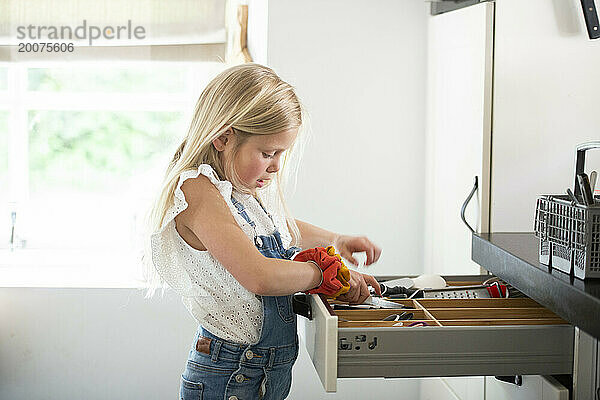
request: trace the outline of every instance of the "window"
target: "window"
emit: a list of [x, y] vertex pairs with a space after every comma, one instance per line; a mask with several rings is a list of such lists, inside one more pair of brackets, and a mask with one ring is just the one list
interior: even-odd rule
[[152, 66], [145, 69], [131, 67], [113, 68], [94, 67], [88, 66], [84, 68], [28, 68], [28, 89], [32, 91], [55, 92], [71, 92], [83, 93], [87, 92], [120, 93], [186, 93], [186, 83], [188, 67], [181, 65], [159, 66]]
[[196, 100], [205, 84], [225, 66], [220, 63], [131, 63], [119, 65], [94, 63], [43, 67], [14, 64], [0, 67], [0, 91], [5, 100], [0, 100], [0, 210], [2, 214], [2, 227], [12, 227], [11, 213], [16, 216], [12, 245], [10, 239], [10, 228], [0, 234], [0, 249], [15, 248], [12, 254], [31, 252], [40, 255], [34, 262], [42, 267], [45, 263], [44, 252], [80, 255], [74, 265], [123, 268], [130, 265], [133, 270], [137, 265], [123, 264], [123, 260], [136, 260], [141, 250], [141, 231], [143, 219], [150, 201], [155, 195], [170, 157], [186, 132]]
[[[3, 212], [0, 218], [0, 226], [6, 227], [10, 227], [10, 217], [7, 211], [8, 194], [7, 192], [8, 162], [8, 112], [4, 110], [0, 110], [0, 208]], [[5, 244], [8, 243], [9, 237], [9, 229], [4, 229], [0, 234], [0, 241]]]
[[[6, 109], [8, 105], [7, 82], [7, 68], [0, 65], [0, 214], [0, 226], [6, 227], [10, 227], [10, 216], [8, 213], [8, 154], [9, 139], [8, 130], [8, 110]], [[7, 244], [9, 239], [9, 230], [6, 228], [0, 232], [0, 243]]]
[[0, 91], [6, 91], [7, 89], [7, 68], [5, 67], [0, 67]]

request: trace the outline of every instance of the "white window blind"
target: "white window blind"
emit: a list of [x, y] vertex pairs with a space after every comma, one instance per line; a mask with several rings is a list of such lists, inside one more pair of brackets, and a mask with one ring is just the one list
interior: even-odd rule
[[[180, 61], [223, 61], [225, 57], [227, 36], [226, 23], [226, 7], [228, 2], [224, 0], [106, 0], [102, 1], [90, 0], [27, 0], [7, 0], [0, 2], [0, 61], [17, 62], [24, 61], [31, 62], [95, 60]], [[48, 43], [73, 43], [74, 51], [70, 52], [27, 51], [19, 52], [19, 44]]]

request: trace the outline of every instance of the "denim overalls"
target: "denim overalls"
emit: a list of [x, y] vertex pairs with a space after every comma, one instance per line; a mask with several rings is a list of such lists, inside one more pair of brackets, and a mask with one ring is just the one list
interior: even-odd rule
[[[187, 400], [211, 400], [215, 399], [232, 400], [249, 400], [253, 399], [276, 400], [283, 399], [288, 395], [291, 385], [292, 367], [298, 355], [298, 340], [296, 328], [296, 315], [292, 312], [291, 295], [286, 296], [260, 296], [263, 307], [263, 323], [259, 342], [249, 345], [226, 341], [216, 336], [199, 326], [193, 345], [188, 357], [186, 368], [181, 378], [180, 399]], [[255, 235], [254, 242], [261, 254], [270, 258], [290, 259], [300, 249], [296, 247], [284, 249], [280, 234], [277, 230], [271, 235]], [[255, 223], [248, 216], [243, 205], [232, 196], [231, 200], [242, 217], [255, 229]]]

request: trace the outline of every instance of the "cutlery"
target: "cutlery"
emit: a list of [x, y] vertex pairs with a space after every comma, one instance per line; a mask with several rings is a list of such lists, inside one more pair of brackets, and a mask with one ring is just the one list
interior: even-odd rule
[[594, 200], [589, 180], [587, 174], [583, 173], [577, 175], [577, 177], [583, 201], [586, 206], [590, 206], [594, 204]]

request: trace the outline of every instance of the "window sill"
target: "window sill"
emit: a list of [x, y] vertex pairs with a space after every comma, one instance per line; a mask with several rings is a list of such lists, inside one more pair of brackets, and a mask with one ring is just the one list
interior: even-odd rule
[[141, 280], [141, 270], [139, 260], [130, 252], [106, 252], [98, 249], [78, 250], [28, 249], [18, 249], [12, 252], [7, 249], [0, 249], [0, 287], [40, 287], [75, 288], [144, 288], [145, 284]]

